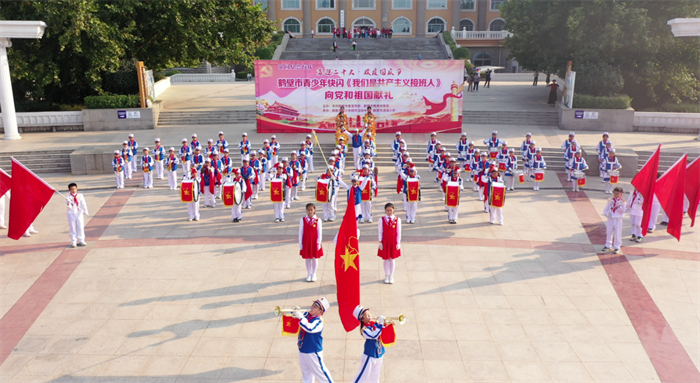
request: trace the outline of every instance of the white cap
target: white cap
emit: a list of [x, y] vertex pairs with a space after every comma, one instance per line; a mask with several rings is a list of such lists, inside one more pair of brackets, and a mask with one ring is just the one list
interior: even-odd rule
[[300, 145], [306, 145], [306, 143], [307, 142], [304, 141], [300, 142]]
[[475, 148], [475, 152], [480, 152], [480, 149], [479, 148]]
[[[612, 148], [607, 152], [611, 153], [615, 153], [615, 149], [613, 148]], [[577, 151], [580, 152], [580, 150]]]
[[208, 143], [213, 143], [213, 139], [208, 139]]
[[292, 155], [296, 155], [298, 153], [296, 151], [292, 151], [290, 152]]
[[183, 137], [182, 142], [187, 142], [187, 140], [188, 139], [184, 138]]
[[603, 135], [608, 135], [609, 137], [609, 133], [607, 132], [603, 132]]
[[487, 156], [487, 154], [484, 150], [484, 152], [480, 153], [481, 156]]
[[363, 165], [363, 169], [369, 169], [370, 168], [369, 165]]
[[276, 135], [272, 135], [271, 137], [272, 139], [276, 138]]
[[269, 143], [269, 141], [270, 140], [266, 139], [262, 142], [267, 143]]
[[569, 132], [569, 136], [575, 136], [575, 134], [572, 130], [572, 132]]
[[407, 151], [404, 151], [406, 152], [401, 155], [406, 155], [407, 156], [411, 154]]
[[498, 132], [494, 130], [493, 132], [492, 130], [492, 135], [495, 134], [499, 133]]
[[129, 134], [128, 136], [129, 138], [133, 138], [134, 136], [134, 134]]
[[344, 137], [341, 136], [341, 138], [340, 136], [338, 140], [340, 140], [338, 141], [343, 140], [344, 142]]
[[410, 167], [409, 170], [409, 172], [414, 171], [412, 172], [417, 172], [417, 169], [414, 167]]
[[511, 149], [510, 147], [509, 152], [514, 152], [515, 151], [512, 147]]
[[451, 156], [451, 155], [448, 151], [447, 153], [446, 151], [445, 156]]
[[160, 142], [160, 138], [156, 138], [154, 142]]
[[282, 162], [287, 161], [288, 163], [288, 158], [287, 157], [283, 157], [282, 160]]
[[455, 162], [458, 160], [455, 158], [451, 158], [450, 162]]
[[229, 149], [227, 148], [226, 148], [222, 151], [225, 153], [229, 153]]
[[435, 132], [433, 132], [432, 131], [431, 136], [436, 135], [438, 134]]
[[401, 135], [401, 132], [399, 131], [397, 131], [395, 135]]
[[336, 145], [336, 149], [340, 149], [342, 147], [340, 145]]
[[319, 305], [322, 309], [324, 312], [330, 307], [330, 303], [328, 301], [325, 297], [322, 297], [315, 301], [314, 302], [314, 303]]
[[328, 158], [328, 162], [335, 162], [335, 157], [331, 156]]
[[536, 143], [535, 140], [532, 140], [530, 144], [531, 144], [531, 145]]
[[197, 136], [196, 132], [195, 134], [192, 134], [193, 139], [194, 138], [198, 137]]
[[207, 157], [205, 160], [205, 162], [211, 162], [211, 159]]
[[531, 136], [533, 135], [529, 132], [525, 134], [527, 135], [525, 136]]
[[412, 163], [412, 159], [410, 158], [411, 157], [407, 158], [405, 162], [410, 163]]
[[123, 144], [128, 144], [128, 141], [123, 141]]
[[541, 152], [541, 148], [537, 147], [539, 148], [536, 148], [536, 152]]
[[367, 154], [371, 155], [371, 150], [365, 150], [364, 153], [366, 156]]
[[120, 154], [120, 151], [119, 150], [115, 150], [114, 153], [115, 154]]
[[149, 148], [147, 147], [145, 147], [141, 150], [144, 151], [149, 151]]
[[503, 141], [502, 144], [503, 145], [507, 145], [507, 141]]
[[464, 132], [460, 135], [465, 136], [467, 136], [467, 134], [468, 133]]
[[351, 177], [351, 181], [358, 181], [358, 177], [357, 176], [353, 174]]
[[474, 145], [475, 144], [474, 141], [470, 141], [468, 145]]
[[452, 171], [459, 173], [461, 170], [460, 168], [457, 168]]
[[606, 144], [606, 146], [611, 145], [612, 145], [612, 141], [607, 141]]
[[307, 138], [311, 138], [313, 137], [309, 134], [305, 137]]
[[201, 150], [201, 147], [199, 146], [197, 146], [193, 149], [196, 151]]
[[[262, 149], [258, 150], [258, 153], [264, 153], [266, 152]], [[228, 152], [228, 149], [224, 149], [224, 152]]]
[[360, 321], [362, 316], [366, 310], [363, 306], [358, 305], [354, 310], [353, 312], [353, 316]]
[[220, 135], [225, 134], [223, 133], [225, 132], [221, 131], [217, 134]]
[[174, 147], [170, 147], [169, 150], [170, 151], [175, 151]]
[[247, 136], [247, 134], [248, 133], [244, 132], [243, 131], [242, 136]]

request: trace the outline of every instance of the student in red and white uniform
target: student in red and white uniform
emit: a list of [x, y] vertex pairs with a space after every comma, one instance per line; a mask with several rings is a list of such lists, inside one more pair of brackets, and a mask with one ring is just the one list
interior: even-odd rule
[[[463, 184], [463, 180], [460, 176], [460, 172], [462, 171], [458, 168], [454, 170], [448, 175], [445, 175], [445, 179], [446, 183], [449, 182], [455, 182], [459, 184], [460, 191], [464, 189]], [[455, 224], [457, 223], [459, 208], [459, 204], [455, 207], [449, 207], [446, 205], [447, 201], [445, 201], [445, 207], [447, 211], [448, 215], [448, 222], [451, 224]]]
[[618, 254], [621, 246], [622, 228], [622, 220], [624, 215], [626, 202], [622, 197], [623, 189], [617, 186], [613, 191], [613, 198], [609, 200], [604, 209], [603, 214], [607, 218], [606, 225], [606, 240], [605, 245], [602, 251], [608, 251], [612, 249], [614, 254]]
[[191, 157], [193, 152], [191, 148], [187, 142], [187, 138], [182, 138], [182, 145], [179, 149], [180, 158], [182, 165], [183, 173], [186, 173], [190, 168]]
[[631, 241], [635, 241], [641, 243], [643, 239], [641, 224], [643, 215], [643, 209], [642, 209], [644, 200], [643, 196], [635, 189], [630, 195], [625, 206], [625, 211], [629, 212], [631, 228]]
[[216, 206], [215, 193], [215, 183], [216, 183], [214, 170], [211, 166], [211, 159], [206, 158], [203, 166], [199, 171], [201, 180], [200, 183], [200, 193], [204, 195], [204, 207], [209, 207], [213, 208]]
[[250, 153], [250, 159], [249, 166], [253, 169], [254, 175], [253, 179], [251, 180], [252, 192], [253, 193], [251, 198], [254, 200], [258, 199], [258, 193], [260, 189], [261, 177], [261, 173], [262, 167], [260, 161], [257, 157], [255, 150]]
[[89, 216], [87, 205], [84, 197], [82, 193], [78, 193], [78, 188], [76, 183], [70, 183], [68, 186], [70, 194], [66, 197], [67, 209], [67, 216], [69, 227], [69, 231], [71, 239], [71, 244], [69, 247], [74, 248], [77, 246], [86, 246], [84, 230], [84, 216]]
[[[471, 162], [469, 167], [470, 171], [469, 176], [470, 180], [472, 183], [472, 190], [476, 192], [478, 189], [478, 184], [477, 179], [479, 171], [478, 172], [479, 163], [481, 160], [481, 154], [480, 149], [476, 148], [474, 150], [474, 155]], [[466, 171], [466, 164], [465, 169]]]
[[306, 282], [315, 282], [317, 279], [316, 274], [318, 266], [318, 259], [324, 255], [322, 245], [322, 222], [315, 214], [316, 208], [313, 203], [306, 204], [306, 211], [307, 215], [301, 218], [299, 224], [299, 244], [301, 257], [305, 260], [307, 272]]
[[164, 179], [164, 170], [163, 161], [165, 158], [165, 150], [163, 146], [161, 146], [159, 138], [155, 138], [155, 145], [153, 150], [154, 162], [155, 163], [156, 175], [158, 179]]
[[330, 180], [329, 183], [333, 182], [333, 191], [330, 197], [328, 202], [321, 204], [323, 205], [324, 221], [330, 222], [334, 221], [336, 217], [338, 188], [339, 184], [338, 180], [339, 176], [339, 172], [335, 167], [335, 159], [332, 157], [328, 159], [328, 167], [325, 173], [320, 175], [317, 179], [326, 179]]
[[276, 136], [272, 135], [270, 140], [269, 145], [272, 151], [271, 152], [271, 163], [274, 165], [278, 163], [278, 158], [281, 148], [280, 143], [276, 140]]
[[[188, 215], [189, 216], [188, 221], [198, 221], [200, 218], [200, 210], [199, 199], [196, 201], [187, 203], [187, 207]], [[194, 187], [200, 187], [196, 184], [202, 180], [199, 177], [199, 173], [194, 164], [191, 164], [189, 169], [183, 169], [183, 180], [191, 180], [195, 181]]]
[[[246, 184], [246, 190], [250, 190], [252, 191], [256, 176], [255, 172], [253, 168], [249, 166], [249, 159], [242, 159], [242, 166], [239, 171], [241, 176]], [[243, 209], [249, 209], [253, 207], [252, 200], [252, 193], [251, 196], [246, 199], [244, 195], [244, 200], [242, 204], [241, 204]]]
[[247, 133], [244, 132], [242, 135], [242, 142], [241, 140], [238, 146], [241, 154], [241, 162], [243, 162], [243, 160], [249, 160], [249, 155], [252, 150], [252, 145], [251, 143], [248, 139]]
[[[298, 159], [297, 152], [292, 150], [291, 154], [291, 158], [288, 163], [287, 174], [291, 181], [292, 186], [290, 190], [290, 201], [295, 200], [299, 200], [298, 194], [298, 190], [300, 185], [301, 171], [301, 165]], [[286, 208], [290, 208], [290, 203], [288, 203]]]
[[205, 162], [205, 158], [206, 157], [201, 154], [201, 148], [197, 146], [194, 150], [194, 153], [192, 157], [192, 164], [199, 172], [203, 166]]
[[504, 225], [503, 214], [502, 208], [494, 207], [489, 205], [489, 200], [491, 189], [492, 183], [503, 183], [503, 180], [500, 176], [500, 174], [497, 169], [492, 169], [490, 173], [490, 177], [488, 179], [488, 184], [486, 187], [486, 197], [485, 199], [486, 205], [490, 214], [490, 224], [496, 224], [496, 220], [502, 226]]
[[141, 167], [143, 175], [144, 184], [144, 188], [153, 188], [153, 158], [149, 154], [149, 148], [143, 148], [143, 154], [141, 158]]
[[218, 147], [214, 145], [214, 140], [212, 139], [208, 139], [207, 146], [204, 150], [204, 156], [213, 159], [214, 154], [219, 154]]
[[[235, 168], [233, 168], [231, 173], [230, 178], [232, 182], [240, 184], [242, 196], [245, 196], [247, 189], [246, 182], [241, 176], [239, 170]], [[232, 206], [232, 222], [241, 222], [243, 218], [242, 208], [242, 204], [240, 205], [234, 203]]]
[[385, 206], [385, 211], [386, 215], [379, 220], [378, 227], [378, 237], [379, 243], [378, 256], [384, 260], [384, 264], [385, 276], [384, 283], [389, 284], [394, 284], [395, 259], [401, 257], [401, 219], [394, 215], [394, 205], [388, 202]]

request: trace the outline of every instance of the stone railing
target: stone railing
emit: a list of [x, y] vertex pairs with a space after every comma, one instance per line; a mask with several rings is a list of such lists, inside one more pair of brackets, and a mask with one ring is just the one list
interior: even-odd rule
[[176, 74], [170, 77], [170, 81], [172, 84], [179, 83], [195, 83], [218, 82], [216, 83], [235, 82], [235, 73], [231, 73], [229, 74]]
[[649, 131], [675, 133], [685, 133], [700, 134], [700, 113], [678, 113], [656, 112], [634, 112], [634, 131]]
[[[40, 112], [16, 113], [18, 127], [30, 127], [53, 126], [70, 126], [83, 125], [83, 111], [60, 111], [58, 112]], [[0, 127], [3, 127], [3, 123], [0, 118]]]
[[461, 31], [457, 31], [453, 29], [451, 32], [451, 36], [455, 39], [485, 40], [503, 40], [507, 37], [512, 36], [512, 33], [505, 31], [467, 31], [465, 28]]
[[437, 36], [440, 42], [440, 44], [446, 54], [448, 59], [450, 60], [454, 59], [452, 51], [450, 47], [445, 40], [445, 39], [442, 33], [439, 33]]
[[167, 77], [159, 81], [154, 84], [154, 91], [156, 99], [159, 95], [160, 95], [167, 89], [171, 86], [171, 81], [170, 77]]
[[[281, 56], [281, 54], [285, 51], [289, 41], [290, 37], [288, 33], [285, 33], [281, 42], [276, 48], [272, 58], [272, 60], [279, 60]], [[282, 32], [277, 32], [280, 33]]]

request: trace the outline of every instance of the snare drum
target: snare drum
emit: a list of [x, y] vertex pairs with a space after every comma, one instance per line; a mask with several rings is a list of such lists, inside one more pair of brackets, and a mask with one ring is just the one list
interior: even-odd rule
[[522, 171], [516, 171], [516, 175], [520, 184], [523, 184], [525, 181], [525, 177]]
[[617, 170], [612, 170], [608, 172], [608, 174], [610, 178], [610, 184], [617, 184], [619, 180], [619, 171]]
[[542, 169], [539, 169], [535, 170], [535, 175], [534, 173], [535, 180], [536, 182], [540, 182], [544, 180], [545, 171]]
[[574, 170], [572, 176], [573, 179], [583, 179], [586, 177], [584, 172], [579, 170]]

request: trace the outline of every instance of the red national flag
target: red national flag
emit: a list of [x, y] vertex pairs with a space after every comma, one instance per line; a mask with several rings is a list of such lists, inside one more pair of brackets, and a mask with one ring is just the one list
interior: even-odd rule
[[666, 213], [669, 219], [667, 230], [668, 233], [680, 240], [683, 215], [684, 193], [686, 178], [686, 174], [687, 154], [685, 154], [656, 181], [655, 193], [662, 207]]
[[686, 171], [685, 193], [689, 201], [688, 215], [691, 219], [691, 226], [693, 228], [698, 207], [698, 203], [700, 202], [700, 157], [698, 157], [687, 166]]
[[[337, 289], [337, 295], [340, 319], [346, 331], [349, 332], [358, 327], [359, 321], [354, 317], [353, 312], [356, 306], [360, 304], [360, 288], [359, 255], [358, 230], [354, 203], [349, 203], [339, 230], [336, 241], [335, 254], [335, 270]], [[354, 199], [354, 189], [351, 189], [350, 201]]]
[[8, 237], [17, 240], [24, 234], [51, 198], [55, 191], [53, 188], [12, 157], [12, 184], [11, 188], [12, 196], [10, 203], [10, 209]]
[[647, 235], [655, 187], [657, 182], [658, 168], [660, 156], [660, 149], [661, 145], [659, 145], [649, 159], [632, 180], [631, 183], [643, 197], [644, 201], [642, 207], [643, 211], [643, 215], [641, 224], [643, 236]]
[[0, 196], [4, 196], [6, 192], [10, 190], [12, 182], [12, 178], [5, 172], [1, 169], [0, 170]]

